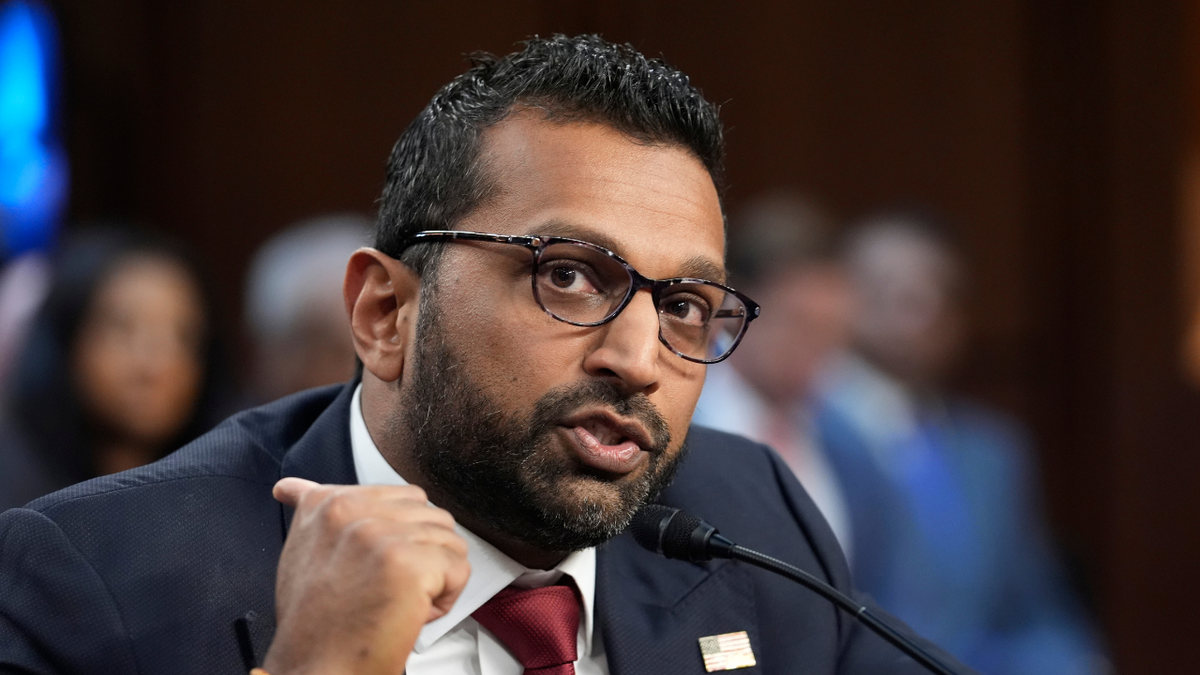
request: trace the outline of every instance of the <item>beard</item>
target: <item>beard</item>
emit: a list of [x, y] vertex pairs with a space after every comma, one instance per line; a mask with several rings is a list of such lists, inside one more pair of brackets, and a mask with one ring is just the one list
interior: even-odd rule
[[[608, 381], [596, 380], [555, 388], [543, 395], [528, 414], [506, 411], [499, 401], [475, 383], [447, 344], [436, 304], [427, 298], [421, 304], [411, 383], [403, 397], [405, 431], [412, 455], [431, 492], [451, 511], [469, 515], [496, 534], [542, 551], [567, 553], [598, 545], [623, 532], [639, 507], [655, 498], [670, 483], [685, 452], [668, 453], [671, 436], [667, 422], [644, 394], [626, 395]], [[646, 465], [640, 473], [615, 478], [583, 465], [560, 448], [561, 421], [584, 405], [598, 405], [639, 421], [651, 436]]]

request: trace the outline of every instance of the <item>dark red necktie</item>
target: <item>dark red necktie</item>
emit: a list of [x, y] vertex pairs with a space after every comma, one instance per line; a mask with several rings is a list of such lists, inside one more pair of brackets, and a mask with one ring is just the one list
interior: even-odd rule
[[525, 675], [575, 675], [574, 663], [577, 658], [576, 644], [579, 621], [579, 607], [575, 592], [572, 586], [558, 585], [532, 589], [506, 588], [473, 613], [473, 617], [507, 646], [524, 668]]

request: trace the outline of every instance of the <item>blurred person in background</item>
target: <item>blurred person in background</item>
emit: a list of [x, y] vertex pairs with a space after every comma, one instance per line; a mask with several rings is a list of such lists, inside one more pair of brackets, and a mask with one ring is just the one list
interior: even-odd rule
[[1107, 671], [1091, 625], [1070, 593], [1053, 554], [1036, 496], [1039, 483], [1032, 465], [1030, 439], [1021, 425], [1000, 413], [947, 392], [944, 387], [963, 348], [966, 324], [963, 302], [965, 271], [951, 240], [935, 221], [919, 215], [899, 214], [870, 218], [851, 231], [844, 256], [858, 296], [853, 353], [844, 357], [823, 384], [819, 420], [821, 442], [839, 475], [853, 524], [855, 582], [885, 608], [987, 675], [1066, 675]]
[[245, 323], [250, 333], [254, 357], [250, 395], [258, 403], [313, 387], [344, 382], [353, 376], [356, 358], [341, 291], [341, 283], [351, 253], [367, 244], [373, 224], [369, 218], [355, 214], [338, 214], [317, 217], [298, 223], [269, 239], [257, 252], [251, 264], [246, 292]]
[[220, 393], [221, 371], [210, 306], [192, 260], [177, 245], [137, 231], [116, 228], [85, 231], [68, 241], [54, 262], [49, 291], [32, 324], [12, 372], [0, 426], [0, 510], [21, 505], [38, 496], [95, 476], [117, 472], [153, 461], [205, 431], [224, 413]]
[[773, 447], [801, 481], [832, 528], [848, 557], [852, 556], [853, 528], [840, 484], [816, 436], [809, 395], [830, 359], [848, 344], [854, 298], [831, 241], [831, 222], [819, 208], [793, 192], [774, 192], [757, 197], [732, 219], [729, 261], [735, 285], [761, 300], [765, 310], [728, 363], [710, 368], [694, 417], [695, 423], [746, 436]]

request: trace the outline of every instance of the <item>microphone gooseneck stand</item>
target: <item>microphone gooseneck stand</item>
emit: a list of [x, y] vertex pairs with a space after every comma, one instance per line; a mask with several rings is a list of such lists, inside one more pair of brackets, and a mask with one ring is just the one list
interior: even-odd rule
[[907, 637], [899, 633], [867, 608], [823, 581], [795, 566], [758, 552], [738, 545], [718, 533], [716, 528], [701, 519], [674, 508], [651, 503], [643, 507], [635, 516], [629, 527], [631, 534], [641, 546], [664, 557], [698, 562], [718, 558], [736, 559], [786, 577], [807, 587], [848, 612], [878, 635], [933, 672], [939, 675], [959, 675], [956, 672]]

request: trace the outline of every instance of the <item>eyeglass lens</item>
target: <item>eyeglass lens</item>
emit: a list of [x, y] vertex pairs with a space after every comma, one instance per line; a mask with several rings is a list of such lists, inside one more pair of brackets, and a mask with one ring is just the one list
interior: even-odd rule
[[[559, 319], [578, 324], [598, 324], [604, 322], [620, 308], [632, 284], [632, 276], [625, 266], [602, 251], [586, 246], [569, 243], [553, 243], [543, 250], [538, 263], [534, 286], [535, 295], [544, 309]], [[747, 308], [737, 296], [713, 285], [681, 281], [661, 289], [658, 304], [661, 336], [672, 349], [690, 358], [704, 360], [719, 358], [731, 349], [747, 318]]]

